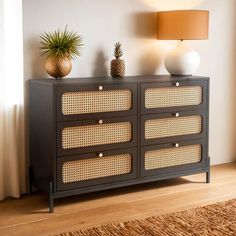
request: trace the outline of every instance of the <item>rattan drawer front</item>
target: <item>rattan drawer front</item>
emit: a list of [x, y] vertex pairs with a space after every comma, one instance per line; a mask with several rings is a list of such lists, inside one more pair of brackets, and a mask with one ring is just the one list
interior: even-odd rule
[[121, 89], [117, 90], [93, 91], [68, 92], [64, 93], [61, 100], [62, 104], [61, 107], [63, 115], [74, 115], [85, 114], [107, 112], [122, 111], [126, 111], [131, 109], [132, 105], [132, 92], [127, 89]]
[[184, 106], [199, 105], [202, 103], [202, 99], [203, 95], [202, 88], [201, 86], [186, 86], [182, 87], [167, 87], [151, 88], [147, 88], [145, 91], [145, 108], [147, 109], [162, 108], [173, 107]]
[[179, 117], [169, 118], [155, 119], [147, 120], [145, 123], [145, 139], [153, 139], [169, 137], [184, 135], [188, 135], [201, 133], [202, 129], [202, 119], [200, 115], [195, 115], [197, 116], [189, 116]]
[[64, 163], [62, 167], [62, 181], [64, 184], [82, 181], [95, 179], [113, 176], [117, 176], [127, 174], [131, 172], [132, 168], [132, 158], [130, 154], [121, 154], [123, 155], [105, 156], [107, 157], [97, 158], [85, 159], [67, 162]]
[[90, 125], [71, 127], [67, 127], [62, 130], [62, 147], [65, 151], [67, 149], [80, 148], [94, 146], [110, 144], [114, 144], [121, 143], [130, 142], [132, 138], [132, 126], [131, 122], [120, 122], [118, 123], [100, 124], [94, 125]]
[[197, 144], [193, 145], [185, 146], [182, 147], [176, 148], [168, 148], [156, 150], [152, 150], [145, 152], [145, 157], [144, 155], [145, 160], [144, 162], [146, 171], [164, 168], [177, 166], [201, 162], [202, 154], [202, 152], [201, 145]]
[[116, 182], [120, 182], [129, 180], [137, 178], [138, 172], [137, 148], [130, 148], [126, 149], [119, 149], [97, 152], [93, 152], [74, 155], [64, 156], [57, 158], [57, 182], [56, 189], [60, 191], [72, 189], [82, 189], [91, 186], [98, 187], [102, 185], [112, 185]]

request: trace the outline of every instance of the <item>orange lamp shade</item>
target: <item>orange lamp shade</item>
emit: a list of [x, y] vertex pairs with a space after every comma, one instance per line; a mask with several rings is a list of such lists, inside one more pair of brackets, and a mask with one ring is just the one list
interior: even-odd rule
[[163, 11], [157, 13], [157, 39], [170, 40], [199, 40], [208, 38], [209, 18], [209, 11], [203, 10], [179, 10], [175, 11]]

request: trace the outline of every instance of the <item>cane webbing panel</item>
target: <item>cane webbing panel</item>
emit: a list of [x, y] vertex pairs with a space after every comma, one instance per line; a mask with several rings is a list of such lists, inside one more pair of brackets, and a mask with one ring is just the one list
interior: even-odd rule
[[62, 167], [62, 179], [63, 183], [69, 183], [100, 178], [105, 177], [127, 174], [131, 172], [132, 165], [131, 154], [123, 154], [119, 155], [110, 156], [99, 158], [95, 158], [79, 160], [75, 161], [65, 162]]
[[202, 129], [202, 120], [200, 115], [196, 115], [198, 116], [187, 116], [183, 117], [167, 118], [148, 120], [145, 123], [145, 139], [151, 139], [169, 137], [183, 135], [187, 135], [200, 133]]
[[197, 163], [201, 161], [201, 145], [196, 144], [198, 145], [193, 145], [176, 148], [172, 148], [156, 150], [148, 151], [145, 154], [145, 170], [150, 170], [168, 167], [181, 165], [193, 163]]
[[145, 108], [149, 109], [156, 108], [172, 107], [179, 106], [199, 105], [202, 101], [202, 88], [199, 86], [190, 86], [186, 87], [176, 87], [154, 88], [148, 88], [145, 92]]
[[104, 112], [121, 111], [130, 110], [132, 106], [132, 94], [130, 90], [124, 89], [122, 90], [118, 90], [96, 91], [90, 91], [72, 92], [64, 93], [62, 96], [62, 112], [64, 115], [83, 114], [95, 113]]
[[120, 123], [101, 124], [95, 125], [80, 126], [72, 127], [68, 127], [63, 129], [62, 134], [62, 148], [65, 149], [77, 148], [84, 147], [100, 145], [120, 143], [127, 142], [131, 141], [132, 135], [132, 126], [130, 122], [122, 122]]

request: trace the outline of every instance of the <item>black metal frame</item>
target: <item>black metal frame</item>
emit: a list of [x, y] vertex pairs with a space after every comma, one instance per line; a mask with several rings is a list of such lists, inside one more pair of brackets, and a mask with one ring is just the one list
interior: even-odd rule
[[[176, 77], [166, 76], [158, 75], [160, 76], [140, 76], [126, 77], [125, 79], [97, 78], [54, 80], [52, 79], [30, 80], [30, 94], [29, 98], [30, 108], [30, 157], [29, 180], [29, 189], [32, 193], [32, 185], [45, 191], [49, 194], [49, 211], [53, 213], [54, 200], [58, 198], [108, 189], [115, 188], [154, 181], [199, 173], [206, 173], [206, 182], [210, 183], [210, 158], [208, 157], [209, 95], [209, 78], [203, 77], [180, 76]], [[128, 151], [132, 154], [133, 160], [132, 173], [121, 176], [103, 178], [99, 180], [86, 181], [83, 183], [69, 184], [68, 187], [64, 186], [61, 181], [61, 165], [65, 161], [96, 156], [98, 152], [103, 152], [105, 156], [111, 154], [124, 153]], [[99, 85], [102, 85], [104, 90], [109, 89], [129, 89], [133, 92], [132, 101], [132, 109], [128, 111], [77, 115], [68, 116], [64, 117], [60, 110], [61, 108], [61, 96], [64, 92], [79, 91], [92, 91], [97, 89]], [[104, 123], [111, 122], [132, 121], [133, 140], [129, 143], [91, 147], [83, 149], [61, 150], [60, 132], [65, 127], [77, 125], [92, 124], [96, 124], [99, 119], [103, 119]], [[147, 142], [143, 140], [143, 124], [146, 119], [160, 117], [170, 117], [177, 112], [181, 115], [200, 114], [203, 118], [203, 133], [195, 135], [172, 137], [160, 140], [152, 140]], [[181, 145], [187, 145], [191, 143], [200, 143], [202, 146], [202, 162], [157, 170], [149, 172], [143, 170], [143, 154], [146, 149], [169, 147], [177, 142]], [[144, 93], [146, 88], [174, 86], [176, 82], [180, 82], [180, 86], [193, 86], [198, 85], [202, 87], [203, 91], [203, 101], [200, 105], [194, 106], [174, 107], [155, 109], [146, 109], [144, 106]]]

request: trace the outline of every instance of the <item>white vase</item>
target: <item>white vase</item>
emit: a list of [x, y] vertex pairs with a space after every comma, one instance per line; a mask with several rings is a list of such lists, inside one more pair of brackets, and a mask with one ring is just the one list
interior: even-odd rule
[[194, 74], [200, 63], [200, 58], [198, 53], [190, 48], [188, 45], [186, 45], [184, 41], [179, 41], [179, 42], [175, 48], [169, 52], [166, 58], [165, 62], [165, 66], [168, 72], [172, 75], [190, 75]]

